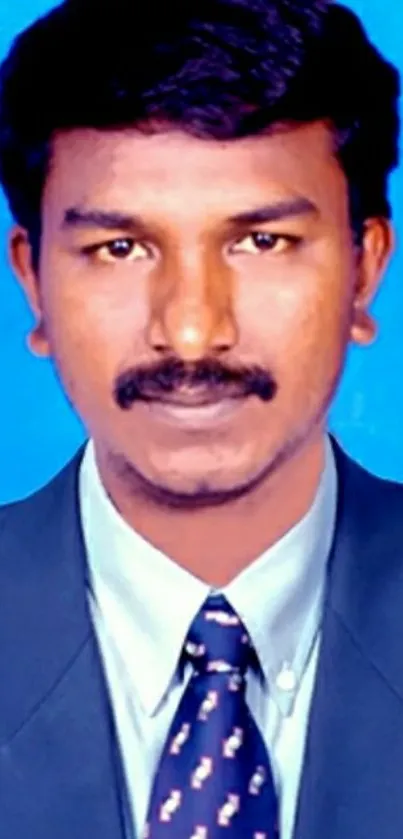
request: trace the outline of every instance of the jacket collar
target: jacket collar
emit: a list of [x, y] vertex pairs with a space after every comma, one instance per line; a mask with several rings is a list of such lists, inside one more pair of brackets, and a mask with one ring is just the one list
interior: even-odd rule
[[26, 839], [86, 839], [91, 835], [101, 839], [125, 839], [129, 837], [126, 793], [108, 696], [99, 655], [88, 612], [86, 592], [86, 563], [77, 502], [77, 480], [82, 451], [48, 487], [26, 501], [3, 509], [0, 514], [0, 617], [0, 789], [1, 834]]
[[[122, 839], [124, 832], [116, 743], [106, 687], [88, 611], [86, 592], [86, 560], [77, 500], [77, 483], [82, 450], [54, 481], [27, 501], [4, 508], [0, 513], [0, 686], [0, 751], [0, 810], [7, 834], [23, 839], [84, 839], [93, 834], [99, 839]], [[331, 554], [318, 669], [308, 731], [304, 768], [294, 839], [367, 839], [368, 835], [382, 835], [383, 839], [399, 839], [403, 834], [403, 799], [400, 788], [403, 771], [403, 672], [401, 647], [403, 631], [403, 489], [379, 480], [351, 461], [333, 440], [339, 481], [336, 534]]]
[[403, 613], [403, 526], [402, 518], [403, 487], [374, 478], [347, 458], [338, 445], [334, 443], [339, 480], [339, 491], [336, 533], [329, 565], [327, 593], [323, 616], [321, 646], [308, 728], [294, 839], [366, 839], [370, 836], [380, 836], [384, 839], [399, 839], [403, 834], [403, 797], [401, 793], [401, 779], [403, 775], [403, 672], [402, 659]]

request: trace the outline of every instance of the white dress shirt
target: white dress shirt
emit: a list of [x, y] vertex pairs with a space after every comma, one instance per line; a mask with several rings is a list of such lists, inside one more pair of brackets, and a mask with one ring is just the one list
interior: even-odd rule
[[[144, 830], [152, 782], [169, 728], [189, 677], [189, 668], [181, 675], [178, 664], [186, 635], [194, 618], [212, 589], [150, 544], [127, 524], [110, 501], [102, 485], [96, 463], [93, 445], [91, 441], [87, 446], [80, 472], [80, 508], [89, 566], [91, 611], [104, 665], [126, 778], [134, 833], [140, 839]], [[337, 486], [336, 470], [331, 445], [327, 439], [326, 463], [313, 505], [305, 517], [221, 591], [244, 622], [257, 652], [261, 670], [248, 673], [246, 697], [269, 751], [279, 798], [281, 839], [292, 839], [305, 742], [320, 639], [320, 626], [326, 565], [334, 532]]]

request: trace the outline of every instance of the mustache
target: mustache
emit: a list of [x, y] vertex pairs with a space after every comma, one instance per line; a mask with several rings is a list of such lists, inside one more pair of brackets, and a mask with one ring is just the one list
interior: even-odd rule
[[232, 368], [212, 359], [196, 362], [190, 364], [177, 359], [167, 359], [157, 364], [128, 369], [118, 376], [114, 389], [114, 397], [117, 404], [122, 410], [128, 410], [136, 401], [145, 401], [162, 400], [168, 396], [184, 390], [201, 392], [219, 398], [238, 398], [254, 395], [267, 402], [274, 398], [278, 388], [273, 375], [268, 371], [256, 366]]

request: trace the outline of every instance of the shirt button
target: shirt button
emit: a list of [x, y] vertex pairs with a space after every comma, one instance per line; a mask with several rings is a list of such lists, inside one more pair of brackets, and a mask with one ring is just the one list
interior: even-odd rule
[[292, 669], [285, 663], [277, 676], [276, 681], [276, 685], [279, 690], [286, 692], [292, 692], [295, 690], [297, 682], [296, 675]]

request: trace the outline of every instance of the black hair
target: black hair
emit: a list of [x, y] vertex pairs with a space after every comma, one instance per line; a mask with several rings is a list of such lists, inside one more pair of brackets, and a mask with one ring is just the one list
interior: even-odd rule
[[38, 252], [40, 236], [41, 199], [51, 159], [51, 140], [56, 132], [85, 126], [103, 130], [131, 126], [155, 131], [162, 120], [201, 138], [227, 139], [255, 135], [278, 125], [326, 120], [334, 133], [335, 151], [348, 179], [353, 229], [358, 233], [369, 216], [390, 216], [387, 177], [398, 161], [398, 115], [399, 73], [371, 43], [358, 17], [342, 5], [325, 0], [152, 0], [141, 4], [136, 0], [66, 0], [18, 36], [0, 70], [0, 178], [14, 219], [28, 230], [32, 243]]

